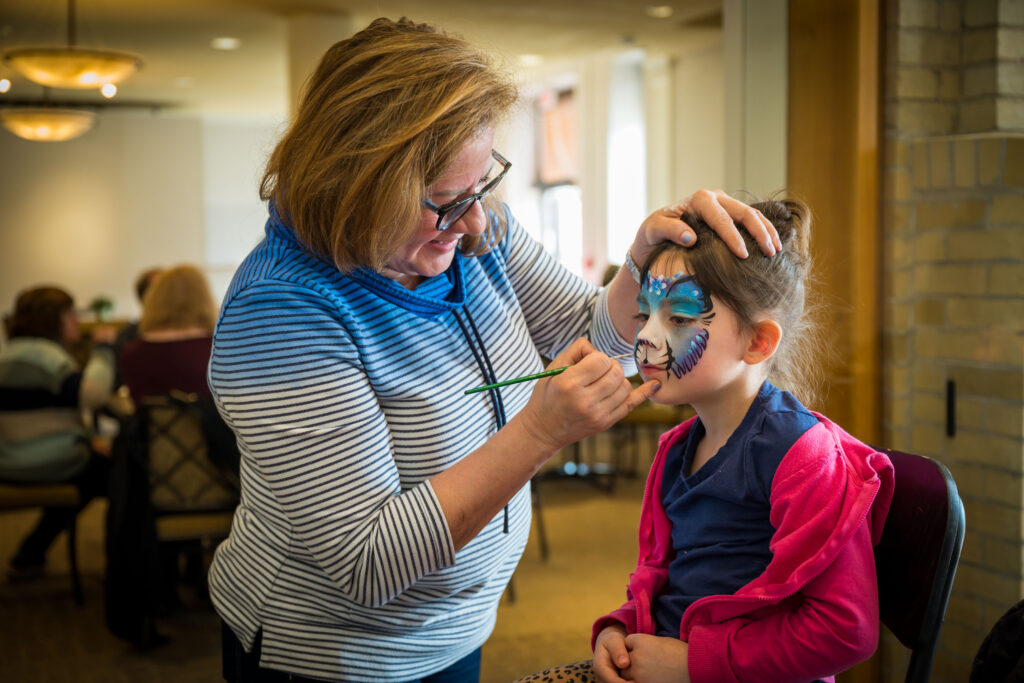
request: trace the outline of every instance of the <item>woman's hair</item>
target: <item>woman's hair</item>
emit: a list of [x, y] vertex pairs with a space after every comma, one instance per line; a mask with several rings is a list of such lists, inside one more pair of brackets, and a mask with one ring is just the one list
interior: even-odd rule
[[[362, 265], [380, 270], [412, 235], [418, 223], [426, 190], [448, 169], [467, 143], [505, 116], [517, 100], [517, 89], [509, 77], [492, 65], [484, 53], [463, 40], [403, 18], [396, 22], [380, 17], [363, 30], [329, 48], [305, 87], [295, 118], [271, 156], [261, 183], [261, 198], [272, 199], [281, 218], [313, 252], [333, 261], [343, 272]], [[500, 240], [506, 226], [499, 216], [498, 225], [480, 237], [465, 235], [462, 239], [463, 254], [479, 253]]]
[[820, 377], [816, 363], [820, 350], [820, 339], [812, 308], [808, 301], [807, 285], [811, 269], [811, 258], [809, 250], [811, 215], [807, 205], [793, 199], [781, 199], [752, 203], [752, 207], [759, 210], [776, 227], [783, 246], [781, 251], [772, 256], [765, 255], [750, 235], [741, 229], [749, 254], [747, 259], [737, 258], [719, 236], [701, 219], [688, 214], [682, 218], [697, 232], [696, 246], [685, 248], [670, 242], [658, 246], [650, 255], [642, 271], [644, 277], [656, 259], [664, 255], [679, 256], [701, 288], [734, 311], [742, 325], [749, 329], [766, 315], [777, 321], [783, 329], [782, 339], [768, 366], [773, 382], [799, 396], [805, 403], [812, 404], [818, 400]]
[[7, 333], [10, 338], [21, 337], [39, 337], [49, 339], [58, 343], [63, 343], [63, 314], [74, 309], [74, 302], [69, 293], [57, 287], [43, 286], [21, 292], [16, 299], [15, 308], [7, 323]]
[[142, 271], [136, 278], [134, 284], [135, 291], [139, 302], [143, 301], [145, 294], [149, 287], [160, 273], [162, 269], [158, 267], [154, 267]]
[[165, 330], [177, 330], [199, 327], [207, 330], [212, 334], [216, 319], [216, 309], [206, 277], [198, 268], [190, 265], [178, 265], [161, 272], [147, 289], [143, 302], [143, 310], [138, 326], [141, 334]]

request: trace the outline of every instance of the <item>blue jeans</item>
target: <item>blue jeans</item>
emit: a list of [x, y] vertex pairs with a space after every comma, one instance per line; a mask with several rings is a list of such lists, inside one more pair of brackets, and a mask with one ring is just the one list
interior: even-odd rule
[[[231, 683], [317, 683], [316, 681], [284, 672], [259, 667], [261, 643], [261, 633], [257, 637], [251, 652], [246, 652], [243, 646], [226, 623], [222, 622], [222, 671], [224, 679]], [[481, 649], [477, 647], [475, 651], [443, 670], [409, 683], [479, 683], [481, 660]]]
[[478, 648], [467, 656], [443, 670], [409, 683], [478, 683], [480, 677], [481, 663], [481, 649]]

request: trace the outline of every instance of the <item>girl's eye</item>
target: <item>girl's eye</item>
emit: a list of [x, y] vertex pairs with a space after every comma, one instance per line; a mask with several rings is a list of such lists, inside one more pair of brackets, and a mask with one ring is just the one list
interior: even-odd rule
[[641, 312], [633, 316], [634, 319], [645, 323], [649, 318], [649, 314]]
[[670, 317], [670, 322], [675, 325], [680, 326], [684, 326], [692, 324], [696, 321], [692, 318], [677, 316]]

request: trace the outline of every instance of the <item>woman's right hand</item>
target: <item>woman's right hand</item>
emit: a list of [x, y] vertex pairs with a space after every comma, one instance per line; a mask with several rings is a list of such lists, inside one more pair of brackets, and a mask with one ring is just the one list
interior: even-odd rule
[[661, 384], [656, 380], [652, 380], [634, 389], [625, 377], [621, 366], [606, 355], [596, 350], [589, 341], [580, 338], [550, 363], [551, 368], [571, 366], [559, 375], [539, 380], [528, 403], [516, 418], [522, 420], [523, 426], [544, 448], [554, 451], [609, 428], [650, 397]]
[[618, 624], [612, 624], [602, 630], [595, 641], [594, 648], [593, 668], [596, 678], [602, 683], [620, 683], [625, 680], [620, 676], [620, 671], [629, 667], [631, 662], [629, 654], [625, 643], [626, 631], [624, 627]]

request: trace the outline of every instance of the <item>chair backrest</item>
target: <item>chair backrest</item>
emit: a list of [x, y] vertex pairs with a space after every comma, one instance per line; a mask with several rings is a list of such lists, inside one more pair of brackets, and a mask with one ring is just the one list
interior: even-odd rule
[[214, 464], [194, 397], [183, 394], [179, 396], [147, 397], [142, 401], [139, 410], [143, 434], [147, 440], [146, 448], [150, 503], [156, 514], [227, 510], [233, 509], [238, 501], [239, 485], [237, 475]]
[[928, 680], [963, 543], [965, 524], [964, 509], [952, 477], [945, 466], [929, 458], [904, 452], [879, 449], [891, 458], [895, 474], [895, 489], [881, 540], [875, 551], [881, 615], [882, 621], [911, 653], [905, 683], [916, 683]]

